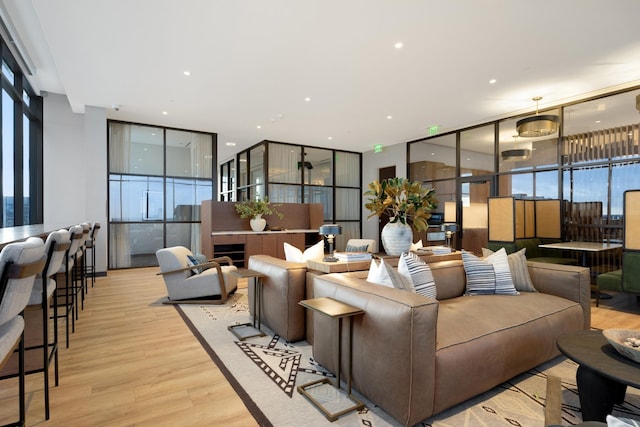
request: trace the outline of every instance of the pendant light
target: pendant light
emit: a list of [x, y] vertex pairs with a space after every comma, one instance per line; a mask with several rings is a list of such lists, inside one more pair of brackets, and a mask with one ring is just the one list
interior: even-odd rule
[[[530, 158], [531, 154], [531, 150], [526, 148], [515, 148], [513, 149], [505, 150], [501, 152], [502, 157], [503, 161], [511, 161], [526, 160]], [[514, 141], [514, 147], [516, 144], [518, 135], [513, 135]]]
[[517, 121], [516, 127], [519, 137], [535, 137], [546, 136], [557, 132], [559, 119], [557, 115], [540, 115], [538, 111], [538, 104], [542, 97], [537, 96], [531, 99], [536, 102], [536, 115], [522, 119]]

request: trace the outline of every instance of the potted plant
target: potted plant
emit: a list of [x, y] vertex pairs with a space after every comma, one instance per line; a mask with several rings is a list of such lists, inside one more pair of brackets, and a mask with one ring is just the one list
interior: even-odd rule
[[411, 226], [419, 231], [428, 229], [428, 220], [431, 215], [431, 211], [437, 208], [438, 201], [435, 197], [435, 189], [423, 187], [421, 181], [412, 182], [405, 178], [394, 177], [386, 179], [381, 182], [375, 180], [368, 185], [369, 189], [363, 194], [369, 198], [365, 206], [371, 213], [368, 218], [385, 214], [389, 216], [389, 223], [382, 229], [381, 240], [387, 254], [392, 255], [398, 255], [410, 249], [413, 236]]
[[261, 215], [276, 215], [281, 219], [283, 218], [283, 214], [277, 211], [276, 207], [281, 205], [277, 204], [273, 204], [269, 201], [267, 195], [263, 198], [258, 197], [254, 200], [246, 200], [235, 204], [234, 207], [236, 211], [242, 219], [250, 219], [250, 224], [253, 231], [263, 231], [266, 225], [266, 221]]

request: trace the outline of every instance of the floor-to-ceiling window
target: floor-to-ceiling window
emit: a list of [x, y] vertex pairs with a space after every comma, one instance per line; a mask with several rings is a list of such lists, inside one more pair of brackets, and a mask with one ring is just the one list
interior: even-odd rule
[[39, 223], [43, 223], [42, 194], [42, 176], [43, 170], [42, 147], [42, 98], [35, 95], [7, 45], [3, 41], [0, 47], [1, 64], [0, 68], [1, 84], [0, 108], [1, 124], [1, 139], [2, 143], [0, 152], [2, 173], [0, 186], [2, 205], [0, 212], [0, 227], [7, 227]]
[[214, 171], [217, 135], [137, 124], [109, 121], [109, 151], [109, 268], [125, 268], [157, 265], [155, 251], [163, 247], [181, 245], [196, 253], [201, 251], [199, 234], [201, 201], [213, 199], [215, 186]]

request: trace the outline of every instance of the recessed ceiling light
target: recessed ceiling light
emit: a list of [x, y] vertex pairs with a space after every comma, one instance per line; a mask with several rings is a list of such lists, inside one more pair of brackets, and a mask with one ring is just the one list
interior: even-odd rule
[[164, 115], [168, 115], [168, 112], [167, 111], [163, 111], [162, 114]]
[[190, 76], [191, 75], [190, 71], [186, 70], [182, 73], [186, 76]]
[[494, 84], [498, 81], [496, 79], [492, 79], [490, 80], [489, 81], [490, 84]]
[[236, 146], [236, 143], [234, 142], [226, 142], [225, 145], [231, 147]]
[[309, 97], [305, 97], [305, 102], [310, 102], [311, 100], [311, 98]]
[[401, 49], [403, 47], [403, 43], [401, 42], [396, 42], [394, 45], [395, 48], [397, 49]]
[[261, 125], [257, 125], [256, 127], [257, 129], [261, 129], [263, 127]]
[[600, 120], [596, 120], [595, 123], [601, 123], [601, 121]]
[[389, 115], [388, 114], [387, 119], [392, 119], [392, 117], [393, 116]]
[[333, 139], [330, 135], [328, 138], [328, 140], [332, 140]]

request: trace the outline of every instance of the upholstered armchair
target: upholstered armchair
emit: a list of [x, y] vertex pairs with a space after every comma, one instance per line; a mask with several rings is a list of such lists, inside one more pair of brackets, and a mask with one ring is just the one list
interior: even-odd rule
[[236, 291], [238, 277], [231, 273], [237, 269], [229, 257], [222, 257], [199, 263], [190, 250], [181, 246], [176, 246], [157, 250], [156, 255], [161, 270], [159, 274], [163, 277], [168, 293], [168, 300], [164, 303], [185, 303], [197, 301], [201, 303], [205, 299], [208, 303], [217, 304], [223, 304], [229, 295]]
[[349, 239], [346, 244], [345, 251], [349, 252], [352, 251], [375, 253], [377, 253], [377, 241], [372, 239]]

